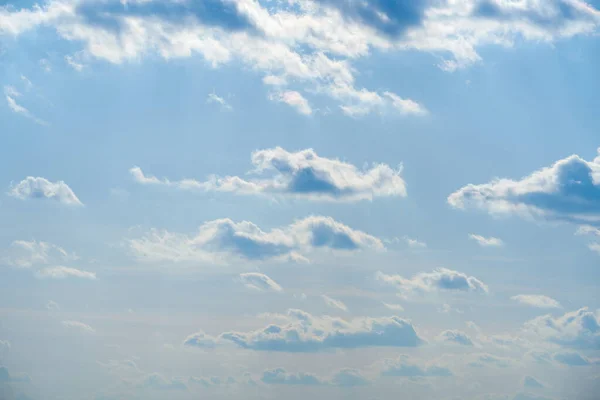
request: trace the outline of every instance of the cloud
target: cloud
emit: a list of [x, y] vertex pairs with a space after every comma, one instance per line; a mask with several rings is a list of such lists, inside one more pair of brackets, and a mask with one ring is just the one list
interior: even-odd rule
[[488, 286], [473, 276], [468, 276], [463, 273], [443, 268], [439, 268], [429, 273], [420, 273], [409, 279], [398, 275], [387, 275], [381, 272], [376, 275], [377, 279], [387, 284], [394, 286], [399, 290], [401, 295], [420, 294], [438, 291], [461, 292], [465, 292], [488, 293]]
[[382, 302], [383, 305], [387, 308], [394, 311], [404, 311], [404, 307], [402, 305], [398, 304], [393, 304]]
[[255, 290], [262, 291], [267, 291], [282, 292], [283, 290], [279, 284], [278, 284], [266, 275], [259, 273], [244, 273], [239, 275], [242, 282], [247, 287]]
[[476, 241], [480, 246], [485, 247], [500, 247], [504, 245], [504, 242], [500, 239], [494, 237], [490, 237], [488, 238], [478, 235], [473, 234], [469, 234], [469, 238]]
[[4, 350], [5, 351], [6, 351], [11, 349], [11, 345], [9, 341], [7, 340], [0, 340], [0, 356]]
[[454, 207], [462, 209], [471, 208], [483, 210], [493, 214], [500, 215], [513, 214], [528, 217], [567, 221], [580, 224], [600, 222], [600, 155], [591, 161], [587, 161], [576, 155], [557, 161], [550, 167], [541, 169], [519, 180], [503, 179], [496, 179], [488, 183], [479, 185], [469, 184], [449, 196], [447, 201]]
[[214, 176], [205, 181], [198, 181], [191, 179], [172, 181], [145, 174], [139, 167], [132, 168], [130, 172], [135, 180], [140, 184], [165, 186], [185, 190], [226, 192], [250, 195], [265, 194], [286, 196], [311, 200], [346, 201], [371, 200], [376, 197], [406, 197], [406, 185], [401, 176], [401, 168], [394, 170], [385, 164], [378, 164], [362, 171], [353, 165], [339, 160], [320, 157], [312, 148], [295, 152], [289, 152], [279, 147], [252, 152], [251, 160], [254, 167], [251, 173], [260, 177], [249, 180], [236, 176], [218, 177]]
[[465, 333], [460, 331], [454, 330], [445, 330], [438, 336], [438, 340], [443, 342], [456, 344], [464, 346], [474, 346], [472, 339]]
[[553, 358], [558, 362], [565, 365], [572, 366], [586, 366], [594, 364], [598, 364], [598, 362], [594, 362], [576, 352], [563, 352], [559, 353], [555, 353]]
[[554, 400], [546, 397], [540, 396], [539, 396], [527, 393], [517, 393], [513, 399], [514, 400]]
[[[271, 93], [269, 96], [270, 100], [279, 102], [287, 104], [295, 109], [299, 113], [305, 115], [311, 115], [313, 111], [307, 99], [302, 96], [303, 95], [296, 91], [284, 91], [282, 92]], [[270, 81], [273, 82], [272, 78]]]
[[75, 329], [85, 333], [95, 333], [95, 331], [93, 328], [86, 324], [78, 321], [74, 321], [66, 320], [67, 321], [62, 321], [62, 325], [70, 329]]
[[588, 244], [588, 248], [596, 253], [600, 254], [600, 229], [598, 229], [588, 225], [583, 225], [585, 226], [580, 226], [576, 232], [577, 235], [586, 235], [595, 238], [596, 241]]
[[189, 336], [184, 342], [184, 346], [207, 347], [205, 342], [214, 345], [215, 341], [233, 343], [242, 348], [257, 351], [266, 351], [300, 353], [306, 353], [323, 351], [335, 349], [349, 349], [369, 347], [415, 347], [424, 342], [418, 335], [410, 321], [395, 317], [369, 318], [365, 317], [348, 320], [326, 316], [322, 317], [315, 317], [301, 310], [290, 309], [285, 317], [287, 322], [281, 325], [272, 324], [263, 329], [249, 332], [224, 332], [216, 339], [208, 336], [202, 332]]
[[[7, 368], [1, 365], [0, 366], [0, 389], [2, 389], [2, 384], [5, 383], [27, 383], [31, 382], [31, 378], [27, 375], [15, 376], [11, 376]], [[5, 392], [0, 391], [0, 394], [3, 394]]]
[[413, 239], [408, 237], [404, 237], [404, 239], [407, 245], [412, 248], [426, 248], [427, 246], [427, 244], [416, 239]]
[[55, 267], [50, 267], [39, 270], [36, 274], [37, 277], [43, 279], [55, 279], [78, 278], [92, 280], [96, 280], [96, 273], [85, 271], [80, 270], [63, 266], [59, 266]]
[[59, 304], [54, 301], [50, 300], [46, 303], [46, 309], [50, 311], [59, 311], [60, 309], [60, 308]]
[[81, 72], [83, 70], [84, 66], [82, 63], [77, 61], [76, 58], [70, 55], [66, 55], [64, 58], [66, 63], [77, 72]]
[[219, 96], [214, 93], [210, 93], [207, 98], [207, 103], [210, 103], [219, 105], [222, 110], [226, 110], [229, 111], [233, 110], [233, 107], [223, 98]]
[[513, 360], [505, 357], [501, 357], [485, 353], [481, 354], [476, 354], [472, 356], [473, 360], [468, 365], [475, 368], [481, 368], [487, 366], [491, 366], [499, 368], [508, 368], [513, 364]]
[[380, 239], [360, 231], [354, 230], [328, 217], [312, 216], [297, 221], [286, 227], [265, 232], [251, 222], [245, 221], [237, 223], [229, 219], [222, 219], [203, 223], [195, 235], [172, 233], [165, 231], [152, 230], [140, 238], [128, 240], [129, 249], [134, 256], [142, 261], [157, 262], [169, 261], [173, 262], [194, 261], [217, 263], [226, 263], [234, 259], [251, 260], [286, 259], [307, 261], [299, 252], [308, 252], [323, 249], [348, 252], [366, 249], [383, 251], [384, 247]]
[[348, 368], [344, 368], [336, 373], [333, 377], [331, 381], [333, 385], [343, 387], [347, 387], [362, 386], [370, 384], [370, 381], [359, 371], [355, 369]]
[[[9, 108], [13, 113], [19, 114], [25, 117], [30, 119], [36, 123], [44, 126], [48, 125], [48, 123], [36, 117], [26, 108], [18, 103], [16, 99], [21, 96], [21, 93], [17, 91], [14, 87], [9, 86], [5, 86], [4, 91], [6, 101]], [[30, 85], [32, 83], [25, 78], [25, 83], [29, 82]]]
[[392, 361], [392, 359], [384, 360], [381, 375], [391, 377], [405, 377], [409, 378], [432, 377], [448, 377], [453, 376], [453, 373], [447, 368], [436, 365], [420, 366], [408, 356], [402, 355]]
[[525, 330], [551, 342], [564, 346], [582, 349], [596, 349], [600, 348], [600, 310], [595, 313], [590, 311], [586, 308], [582, 308], [576, 311], [566, 313], [562, 316], [555, 318], [551, 315], [546, 315], [538, 317], [525, 323]]
[[69, 253], [62, 247], [47, 242], [32, 240], [33, 241], [17, 240], [11, 243], [9, 255], [5, 258], [5, 262], [12, 266], [23, 268], [29, 268], [36, 265], [75, 260], [79, 258], [74, 254]]
[[214, 348], [217, 343], [217, 339], [209, 335], [202, 331], [200, 331], [188, 336], [184, 341], [184, 345], [192, 347], [203, 348]]
[[187, 387], [184, 382], [174, 379], [167, 379], [158, 373], [154, 373], [149, 375], [141, 382], [139, 386], [143, 388], [147, 388], [155, 390], [187, 390]]
[[315, 375], [303, 373], [293, 374], [288, 372], [282, 368], [278, 368], [276, 369], [264, 371], [261, 381], [266, 384], [289, 385], [322, 385], [326, 383]]
[[541, 383], [535, 378], [530, 376], [526, 376], [523, 380], [523, 385], [525, 388], [538, 389], [544, 388], [546, 386]]
[[336, 309], [347, 312], [348, 310], [347, 306], [342, 302], [338, 300], [332, 298], [326, 295], [322, 295], [321, 297], [322, 297], [327, 306], [331, 308]]
[[40, 177], [33, 177], [29, 176], [8, 191], [10, 196], [23, 200], [28, 199], [50, 199], [68, 206], [83, 206], [83, 204], [67, 184], [63, 181], [59, 181], [55, 183], [51, 182], [44, 178]]
[[510, 298], [523, 304], [539, 308], [560, 308], [562, 307], [559, 302], [549, 297], [542, 295], [525, 295], [521, 295], [517, 295]]

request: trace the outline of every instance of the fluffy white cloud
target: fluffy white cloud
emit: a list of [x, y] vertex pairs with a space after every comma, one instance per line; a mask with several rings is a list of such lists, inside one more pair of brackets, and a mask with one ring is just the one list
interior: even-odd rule
[[473, 234], [469, 234], [469, 238], [477, 242], [480, 246], [485, 247], [499, 247], [504, 245], [504, 242], [500, 239], [493, 237], [486, 238], [486, 237], [479, 235]]
[[83, 204], [67, 184], [63, 181], [59, 181], [54, 183], [42, 177], [30, 177], [32, 176], [26, 178], [16, 185], [11, 188], [9, 195], [22, 200], [29, 199], [49, 199], [54, 200], [69, 206], [82, 206]]
[[466, 333], [456, 330], [445, 330], [438, 336], [438, 340], [442, 342], [450, 343], [465, 346], [475, 346], [472, 340]]
[[229, 192], [241, 194], [261, 194], [282, 195], [313, 200], [346, 201], [371, 200], [375, 197], [406, 196], [406, 185], [401, 176], [401, 169], [394, 170], [385, 164], [377, 164], [366, 170], [362, 171], [353, 165], [339, 160], [320, 157], [312, 148], [296, 152], [289, 152], [279, 147], [254, 152], [251, 157], [254, 168], [250, 173], [260, 176], [256, 179], [246, 180], [237, 176], [218, 177], [214, 175], [206, 181], [187, 179], [172, 181], [144, 174], [140, 167], [131, 168], [130, 173], [139, 184], [167, 186], [185, 190]]
[[129, 249], [134, 256], [140, 260], [152, 262], [170, 261], [174, 262], [191, 261], [200, 261], [214, 263], [226, 263], [233, 259], [257, 260], [280, 259], [307, 260], [298, 253], [319, 249], [327, 249], [341, 251], [354, 251], [364, 249], [380, 250], [384, 248], [382, 242], [377, 238], [360, 231], [354, 230], [330, 218], [316, 216], [312, 216], [295, 222], [287, 227], [266, 232], [250, 222], [245, 221], [237, 223], [227, 219], [222, 219], [208, 222], [201, 225], [197, 233], [191, 236], [164, 231], [152, 230], [141, 238], [128, 240]]
[[322, 295], [321, 297], [322, 297], [326, 305], [331, 308], [336, 309], [347, 312], [348, 310], [347, 306], [341, 301], [332, 298], [326, 295]]
[[403, 377], [412, 378], [435, 377], [449, 377], [454, 375], [448, 368], [433, 364], [431, 365], [420, 365], [415, 361], [406, 355], [402, 355], [395, 359], [388, 359], [383, 361], [383, 365], [381, 368], [381, 376]]
[[510, 298], [523, 304], [535, 307], [542, 308], [562, 308], [559, 302], [547, 296], [541, 295], [517, 295]]
[[302, 94], [296, 91], [285, 91], [281, 92], [271, 93], [269, 97], [271, 100], [287, 104], [295, 109], [299, 113], [305, 115], [311, 115], [313, 111], [307, 99], [302, 96]]
[[96, 273], [85, 271], [80, 270], [73, 268], [62, 266], [58, 266], [54, 267], [50, 267], [44, 268], [36, 272], [36, 277], [44, 279], [46, 278], [51, 279], [64, 279], [72, 277], [75, 278], [94, 280], [96, 279]]
[[218, 104], [221, 108], [221, 109], [229, 111], [233, 110], [233, 107], [223, 98], [219, 96], [214, 93], [210, 93], [207, 98], [207, 103]]
[[10, 265], [17, 267], [26, 268], [42, 264], [56, 263], [58, 262], [76, 260], [78, 257], [74, 254], [69, 253], [62, 247], [47, 242], [31, 240], [33, 241], [18, 240], [12, 242], [10, 248], [9, 253], [5, 258], [5, 262]]
[[575, 154], [557, 162], [551, 166], [537, 171], [520, 180], [502, 179], [496, 179], [488, 183], [476, 185], [470, 184], [451, 194], [448, 198], [449, 204], [459, 209], [472, 208], [480, 209], [493, 214], [515, 214], [523, 216], [543, 218], [551, 220], [561, 220], [585, 224], [600, 221], [600, 155], [591, 161], [586, 161]]
[[211, 337], [202, 332], [191, 335], [184, 341], [184, 345], [196, 347], [213, 347], [216, 342], [231, 342], [242, 348], [258, 351], [297, 352], [315, 352], [336, 349], [346, 349], [368, 347], [414, 347], [423, 343], [412, 324], [408, 321], [397, 317], [367, 318], [358, 318], [347, 320], [327, 316], [321, 317], [315, 317], [310, 314], [300, 310], [290, 309], [287, 315], [277, 318], [287, 321], [281, 325], [272, 324], [260, 330], [249, 332], [224, 332], [217, 338]]
[[526, 331], [533, 333], [546, 340], [564, 346], [583, 349], [596, 349], [600, 348], [600, 309], [595, 313], [586, 308], [582, 308], [576, 311], [566, 313], [562, 316], [556, 318], [551, 315], [544, 315], [527, 322], [524, 327]]
[[412, 294], [420, 294], [437, 291], [469, 292], [488, 293], [488, 286], [473, 276], [469, 276], [463, 273], [443, 268], [440, 268], [428, 273], [420, 273], [411, 278], [407, 278], [397, 275], [387, 275], [378, 271], [376, 276], [378, 280], [394, 286], [400, 291], [400, 295], [404, 296]]
[[95, 330], [90, 326], [82, 322], [77, 321], [65, 320], [67, 321], [62, 321], [62, 325], [70, 329], [73, 329], [78, 330], [85, 333], [95, 333]]
[[239, 275], [242, 282], [247, 287], [255, 290], [262, 291], [272, 291], [279, 292], [283, 291], [280, 285], [273, 280], [265, 274], [257, 273], [244, 273]]

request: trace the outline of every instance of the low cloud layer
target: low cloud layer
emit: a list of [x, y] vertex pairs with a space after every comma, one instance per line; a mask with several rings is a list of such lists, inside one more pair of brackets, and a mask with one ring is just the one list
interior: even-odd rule
[[36, 200], [41, 199], [48, 200], [52, 200], [68, 206], [82, 206], [83, 204], [78, 198], [70, 187], [64, 181], [51, 182], [43, 177], [30, 177], [32, 176], [26, 178], [11, 188], [9, 192], [10, 196], [23, 200], [29, 199]]
[[291, 309], [286, 316], [279, 316], [288, 322], [281, 325], [272, 324], [260, 330], [249, 332], [224, 332], [217, 338], [213, 338], [202, 332], [191, 335], [184, 341], [185, 346], [200, 347], [213, 347], [218, 342], [229, 342], [248, 350], [302, 353], [318, 352], [336, 349], [348, 349], [370, 347], [414, 347], [423, 343], [412, 324], [408, 321], [397, 317], [368, 318], [364, 317], [347, 320], [327, 316], [317, 317], [300, 310]]
[[57, 279], [76, 278], [92, 280], [96, 280], [96, 273], [90, 272], [68, 267], [62, 266], [58, 266], [56, 267], [52, 267], [44, 268], [40, 270], [36, 273], [36, 277], [43, 279]]
[[391, 377], [421, 378], [428, 377], [449, 377], [454, 375], [448, 368], [433, 364], [434, 365], [421, 365], [414, 360], [413, 360], [408, 356], [402, 355], [396, 359], [384, 360], [381, 375]]
[[295, 152], [289, 152], [279, 147], [257, 151], [252, 154], [252, 162], [254, 169], [250, 172], [258, 178], [247, 180], [238, 176], [229, 176], [225, 177], [211, 176], [207, 181], [199, 181], [192, 179], [173, 181], [145, 174], [140, 167], [134, 167], [130, 171], [135, 181], [141, 184], [166, 186], [186, 190], [226, 192], [250, 195], [264, 194], [285, 196], [312, 200], [343, 201], [371, 200], [376, 197], [406, 197], [406, 185], [401, 176], [401, 168], [395, 170], [385, 164], [376, 164], [365, 170], [361, 170], [351, 164], [335, 159], [321, 157], [312, 149]]
[[407, 278], [397, 275], [387, 275], [378, 271], [376, 276], [378, 280], [397, 288], [402, 296], [413, 294], [424, 294], [430, 292], [440, 291], [457, 292], [465, 292], [488, 293], [488, 286], [473, 276], [469, 276], [463, 273], [443, 268], [441, 268], [428, 273], [420, 273], [411, 278]]
[[374, 250], [383, 250], [384, 246], [380, 239], [349, 227], [327, 217], [312, 216], [297, 221], [286, 227], [264, 231], [252, 223], [245, 221], [237, 223], [229, 219], [223, 219], [207, 222], [200, 226], [196, 234], [190, 235], [152, 230], [140, 238], [130, 239], [126, 242], [133, 256], [143, 261], [154, 262], [170, 261], [175, 262], [197, 261], [220, 264], [227, 263], [233, 259], [252, 260], [284, 259], [288, 260], [307, 261], [303, 254], [320, 249], [346, 252], [369, 249]]

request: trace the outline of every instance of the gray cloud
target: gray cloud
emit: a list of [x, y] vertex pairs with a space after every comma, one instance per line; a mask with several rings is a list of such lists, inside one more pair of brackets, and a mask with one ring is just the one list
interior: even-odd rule
[[560, 352], [553, 355], [554, 360], [562, 364], [570, 366], [586, 366], [596, 364], [600, 364], [598, 361], [593, 361], [582, 355], [578, 353], [574, 352]]
[[582, 308], [576, 311], [566, 313], [562, 316], [556, 318], [551, 315], [544, 315], [527, 322], [525, 325], [526, 330], [537, 335], [546, 340], [564, 346], [583, 349], [600, 349], [600, 311], [594, 312], [590, 311], [586, 308]]
[[236, 176], [219, 177], [213, 176], [207, 181], [199, 181], [192, 179], [173, 181], [144, 174], [138, 166], [129, 170], [135, 181], [141, 184], [166, 186], [186, 190], [227, 192], [250, 195], [263, 194], [288, 196], [312, 200], [343, 201], [371, 200], [376, 197], [406, 196], [406, 185], [401, 176], [401, 169], [394, 170], [385, 164], [377, 164], [366, 170], [360, 170], [353, 165], [339, 160], [320, 157], [312, 148], [296, 152], [289, 152], [279, 147], [257, 151], [252, 154], [253, 174], [259, 177], [249, 180]]
[[438, 336], [438, 340], [443, 342], [452, 343], [465, 346], [473, 346], [474, 344], [472, 340], [466, 333], [456, 330], [445, 330]]
[[378, 272], [376, 276], [378, 280], [397, 287], [403, 296], [416, 293], [424, 293], [438, 291], [472, 292], [487, 293], [489, 288], [482, 282], [473, 276], [469, 276], [463, 273], [443, 268], [440, 268], [429, 273], [420, 273], [409, 279], [398, 275], [388, 275]]
[[404, 377], [410, 378], [429, 377], [448, 377], [453, 376], [453, 373], [447, 368], [437, 365], [429, 365], [423, 366], [418, 364], [409, 357], [405, 355], [402, 355], [394, 360], [384, 360], [381, 376]]
[[11, 196], [22, 200], [31, 199], [48, 199], [53, 200], [68, 206], [82, 206], [83, 204], [68, 185], [64, 181], [53, 182], [41, 177], [33, 177], [29, 176], [10, 189], [9, 194]]

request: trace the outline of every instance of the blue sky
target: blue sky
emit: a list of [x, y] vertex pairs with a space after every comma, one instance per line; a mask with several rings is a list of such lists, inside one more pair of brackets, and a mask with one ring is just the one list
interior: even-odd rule
[[1, 153], [0, 242], [0, 399], [219, 399], [390, 398], [401, 393], [412, 399], [594, 400], [600, 378], [600, 152], [597, 94], [600, 90], [599, 4], [577, 0], [463, 0], [425, 1], [235, 0], [185, 1], [49, 0], [0, 2]]

